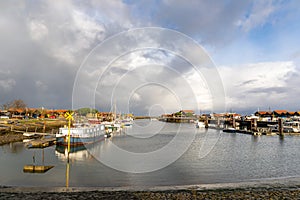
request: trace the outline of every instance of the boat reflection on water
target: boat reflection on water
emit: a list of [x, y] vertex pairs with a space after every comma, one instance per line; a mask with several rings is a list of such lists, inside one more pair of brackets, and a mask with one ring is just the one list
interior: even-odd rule
[[68, 159], [71, 161], [75, 160], [80, 161], [84, 161], [90, 159], [92, 159], [92, 156], [89, 154], [88, 150], [89, 150], [86, 146], [82, 146], [70, 147], [70, 152], [68, 156], [68, 148], [64, 146], [56, 146], [55, 153], [55, 154], [58, 158], [59, 159], [63, 161], [68, 161]]
[[75, 161], [85, 161], [90, 159], [94, 159], [91, 157], [93, 156], [89, 154], [87, 147], [83, 146], [80, 146], [70, 147], [70, 151], [68, 154], [68, 148], [65, 146], [56, 146], [55, 153], [58, 159], [62, 160], [62, 161], [66, 162], [66, 166], [65, 183], [66, 188], [70, 187], [69, 186], [70, 174], [70, 163], [74, 162]]
[[60, 160], [66, 163], [65, 178], [66, 187], [68, 188], [69, 187], [70, 179], [70, 173], [72, 170], [72, 166], [76, 166], [78, 162], [78, 161], [83, 163], [90, 162], [92, 163], [95, 159], [99, 158], [99, 152], [106, 151], [104, 150], [108, 149], [111, 143], [112, 138], [108, 138], [103, 141], [83, 146], [72, 146], [70, 147], [70, 151], [68, 154], [68, 147], [59, 145], [56, 145], [55, 152], [56, 157]]
[[68, 147], [66, 146], [60, 145], [56, 145], [55, 152], [56, 157], [60, 160], [65, 161], [75, 161], [85, 161], [95, 159], [95, 157], [98, 157], [99, 152], [108, 149], [113, 138], [112, 134], [110, 138], [105, 138], [105, 140], [89, 144], [77, 146], [70, 146], [70, 151], [68, 156]]

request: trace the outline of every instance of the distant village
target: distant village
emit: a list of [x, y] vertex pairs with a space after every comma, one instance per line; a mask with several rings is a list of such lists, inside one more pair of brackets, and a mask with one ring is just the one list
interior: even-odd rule
[[[181, 110], [175, 113], [167, 114], [163, 114], [159, 117], [162, 119], [172, 118], [188, 119], [190, 120], [207, 118], [210, 119], [224, 119], [224, 120], [233, 118], [241, 120], [247, 120], [255, 118], [259, 121], [276, 121], [280, 118], [291, 119], [300, 119], [300, 111], [275, 110], [273, 111], [258, 111], [253, 114], [248, 116], [244, 116], [240, 114], [236, 113], [227, 112], [223, 113], [215, 113], [196, 115], [193, 110]], [[24, 108], [11, 108], [4, 110], [0, 110], [0, 119], [42, 119], [46, 118], [51, 119], [64, 118], [65, 114], [69, 110], [65, 109], [55, 109], [35, 108]], [[99, 112], [96, 110], [86, 108], [75, 110], [75, 115], [83, 115], [89, 118], [94, 118], [101, 119], [104, 121], [109, 121], [121, 114], [117, 114], [112, 112]], [[126, 114], [130, 117], [134, 117], [133, 114]], [[145, 118], [149, 118], [152, 116], [144, 117]]]
[[[0, 118], [3, 119], [56, 119], [65, 118], [65, 113], [69, 111], [70, 110], [64, 109], [56, 109], [34, 108], [9, 108], [11, 109], [4, 110], [0, 110]], [[117, 118], [121, 116], [120, 115], [113, 112], [99, 112], [96, 110], [91, 109], [87, 108], [82, 108], [84, 109], [79, 109], [74, 111], [74, 115], [82, 115], [88, 118], [94, 118], [103, 121], [110, 121], [117, 117]], [[130, 117], [134, 117], [133, 116], [132, 114], [126, 114], [126, 116]]]
[[201, 119], [205, 118], [212, 119], [224, 119], [222, 120], [230, 119], [234, 118], [240, 120], [245, 120], [256, 119], [259, 121], [277, 121], [279, 117], [280, 118], [289, 119], [299, 119], [300, 121], [300, 111], [275, 110], [273, 111], [258, 111], [252, 114], [253, 115], [244, 116], [240, 114], [236, 113], [229, 112], [221, 113], [215, 113], [196, 115], [194, 111], [192, 110], [180, 110], [180, 111], [170, 114], [165, 114], [161, 115], [162, 120], [163, 119], [170, 118], [179, 118], [192, 119], [190, 120], [197, 119]]

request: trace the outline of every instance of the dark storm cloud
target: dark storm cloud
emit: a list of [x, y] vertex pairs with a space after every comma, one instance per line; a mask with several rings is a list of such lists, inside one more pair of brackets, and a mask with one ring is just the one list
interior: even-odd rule
[[251, 1], [200, 1], [194, 0], [186, 2], [187, 1], [174, 0], [176, 1], [160, 1], [158, 6], [153, 9], [154, 1], [141, 1], [131, 6], [135, 7], [138, 13], [143, 16], [142, 20], [148, 19], [147, 17], [152, 19], [152, 24], [158, 25], [174, 29], [182, 32], [196, 39], [202, 43], [215, 46], [218, 45], [223, 45], [232, 40], [233, 40], [237, 33], [236, 29], [239, 27], [236, 24], [238, 19], [242, 19], [251, 5]]
[[53, 2], [51, 1], [39, 1], [35, 2], [27, 1], [1, 1], [0, 6], [3, 8], [0, 14], [0, 25], [1, 29], [0, 36], [0, 82], [1, 104], [12, 100], [21, 98], [31, 107], [64, 108], [71, 108], [72, 90], [76, 72], [84, 58], [92, 48], [102, 40], [106, 31], [104, 23], [98, 20], [95, 20], [81, 10], [80, 4], [76, 4], [70, 1]]

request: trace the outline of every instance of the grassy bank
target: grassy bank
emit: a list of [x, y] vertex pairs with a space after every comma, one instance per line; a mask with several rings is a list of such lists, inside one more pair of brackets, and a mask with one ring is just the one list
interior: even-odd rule
[[66, 120], [64, 119], [28, 119], [26, 120], [1, 120], [0, 129], [0, 145], [1, 145], [13, 142], [21, 141], [24, 139], [23, 134], [25, 132], [42, 132], [51, 133], [55, 134], [58, 130], [58, 128], [63, 126], [67, 124]]

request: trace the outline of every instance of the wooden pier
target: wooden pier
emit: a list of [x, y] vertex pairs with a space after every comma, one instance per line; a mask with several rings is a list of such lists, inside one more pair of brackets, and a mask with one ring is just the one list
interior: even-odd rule
[[27, 145], [28, 148], [43, 148], [51, 146], [55, 144], [56, 142], [56, 138], [54, 137], [50, 137], [48, 138], [42, 138], [30, 141]]
[[190, 123], [198, 119], [195, 117], [165, 117], [163, 118], [159, 118], [160, 121], [168, 122], [173, 123]]
[[25, 165], [23, 168], [23, 172], [26, 173], [44, 173], [48, 171], [49, 170], [55, 166], [51, 166], [37, 165]]
[[[275, 135], [277, 134], [281, 136], [284, 136], [283, 125], [283, 121], [280, 117], [278, 121], [259, 121], [256, 119], [247, 120], [231, 119], [224, 120], [222, 119], [208, 119], [209, 127], [210, 128], [225, 130], [224, 132], [233, 132], [246, 134], [257, 135]], [[271, 126], [275, 126], [273, 125], [278, 125], [278, 131], [276, 132], [272, 132]]]

